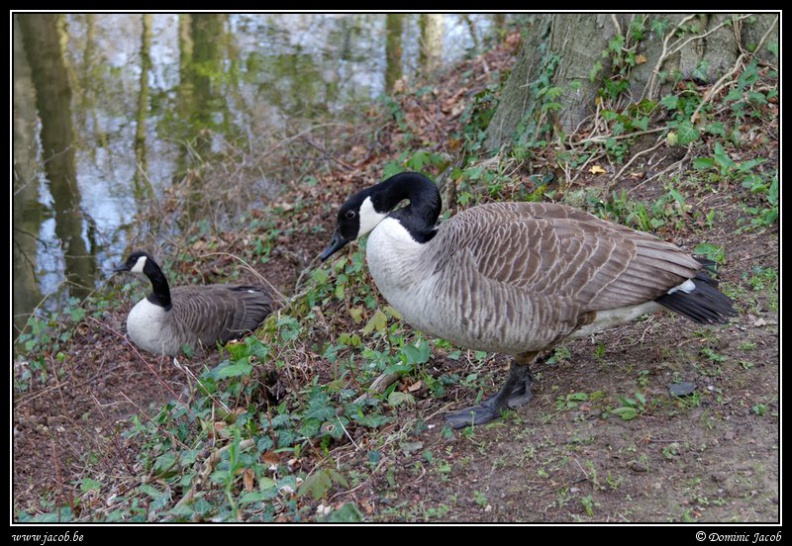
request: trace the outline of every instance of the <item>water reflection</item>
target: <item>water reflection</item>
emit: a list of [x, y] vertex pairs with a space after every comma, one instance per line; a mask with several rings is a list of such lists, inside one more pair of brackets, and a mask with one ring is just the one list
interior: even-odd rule
[[[263, 157], [278, 133], [315, 119], [342, 114], [347, 105], [369, 101], [385, 91], [401, 74], [413, 75], [424, 60], [442, 49], [445, 61], [461, 55], [491, 29], [489, 16], [441, 16], [442, 41], [431, 41], [418, 15], [338, 14], [17, 14], [14, 19], [14, 130], [13, 281], [15, 326], [19, 329], [45, 293], [51, 306], [62, 306], [69, 296], [81, 297], [96, 286], [126, 248], [131, 239], [166, 239], [165, 225], [135, 226], [136, 212], [159, 201], [172, 185], [187, 190], [188, 200], [180, 205], [175, 226], [200, 219], [207, 195], [200, 163], [231, 144]], [[259, 176], [262, 187], [244, 189], [256, 195], [269, 195], [277, 170]], [[421, 43], [435, 44], [422, 53]]]
[[[41, 157], [52, 202], [51, 208], [55, 222], [55, 233], [63, 250], [65, 266], [64, 275], [69, 288], [69, 294], [78, 298], [84, 297], [93, 287], [96, 270], [95, 256], [89, 246], [92, 241], [92, 230], [81, 207], [80, 189], [76, 181], [74, 138], [71, 104], [71, 88], [67, 73], [58, 26], [64, 17], [53, 14], [45, 14], [34, 16], [24, 14], [18, 16], [24, 49], [29, 66], [36, 107], [40, 120]], [[33, 180], [20, 180], [24, 185], [31, 184]]]

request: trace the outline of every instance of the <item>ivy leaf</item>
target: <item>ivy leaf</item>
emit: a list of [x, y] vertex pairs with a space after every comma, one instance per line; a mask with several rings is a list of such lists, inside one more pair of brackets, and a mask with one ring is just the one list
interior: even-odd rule
[[431, 350], [428, 343], [423, 339], [421, 339], [417, 347], [411, 344], [406, 345], [400, 349], [406, 358], [406, 364], [411, 365], [426, 363], [431, 355]]
[[387, 325], [387, 317], [382, 311], [378, 309], [372, 316], [367, 323], [363, 330], [363, 334], [366, 335], [374, 331], [380, 332], [384, 331]]
[[700, 132], [688, 121], [684, 121], [678, 124], [677, 131], [678, 143], [683, 146], [687, 145], [698, 140], [700, 137]]
[[299, 487], [297, 492], [298, 496], [304, 496], [309, 494], [316, 500], [318, 500], [324, 496], [328, 490], [333, 486], [330, 478], [326, 471], [322, 470], [319, 470], [306, 478]]
[[357, 506], [351, 503], [346, 503], [339, 509], [331, 513], [328, 518], [328, 521], [333, 522], [359, 522], [363, 521], [363, 514], [357, 507]]
[[678, 106], [679, 100], [678, 96], [672, 95], [663, 97], [659, 102], [668, 109], [671, 110], [676, 110]]
[[411, 404], [415, 404], [415, 399], [411, 394], [398, 391], [393, 391], [388, 397], [388, 403], [393, 407], [397, 407], [402, 404], [406, 403]]
[[247, 359], [243, 359], [233, 364], [231, 364], [218, 370], [216, 376], [219, 379], [249, 375], [252, 371], [253, 367]]

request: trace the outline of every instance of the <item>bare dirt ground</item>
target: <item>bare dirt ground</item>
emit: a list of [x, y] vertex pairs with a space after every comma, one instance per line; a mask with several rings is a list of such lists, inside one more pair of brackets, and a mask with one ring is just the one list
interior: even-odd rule
[[[338, 446], [332, 454], [339, 465], [367, 476], [355, 487], [332, 495], [328, 503], [356, 502], [368, 522], [778, 522], [780, 518], [780, 386], [778, 289], [750, 284], [758, 266], [780, 272], [778, 228], [739, 230], [749, 192], [734, 184], [712, 189], [687, 188], [686, 197], [697, 209], [718, 211], [711, 226], [688, 225], [664, 229], [660, 236], [691, 249], [702, 240], [726, 248], [725, 262], [718, 269], [723, 289], [734, 298], [740, 314], [726, 326], [700, 327], [680, 317], [662, 314], [567, 345], [555, 363], [535, 366], [534, 401], [496, 423], [448, 435], [442, 432], [442, 412], [471, 405], [479, 392], [461, 382], [449, 387], [444, 398], [433, 398], [424, 387], [413, 391], [417, 404], [397, 409], [397, 420], [381, 432], [403, 431], [375, 469], [362, 458], [355, 443]], [[50, 355], [50, 380], [14, 397], [13, 494], [15, 512], [38, 513], [49, 506], [70, 505], [81, 493], [74, 484], [89, 471], [94, 479], [120, 482], [140, 472], [134, 457], [140, 447], [120, 436], [134, 415], [151, 415], [150, 404], [188, 395], [186, 375], [167, 360], [141, 355], [123, 339], [123, 308], [80, 323], [63, 359]], [[291, 256], [315, 257], [328, 240], [336, 207], [352, 189], [342, 177], [308, 215], [328, 229], [319, 237], [292, 236], [282, 242], [283, 251], [263, 271], [283, 292], [290, 293], [300, 269]], [[436, 349], [424, 370], [428, 375], [477, 373], [491, 394], [504, 381], [508, 360], [494, 354], [483, 364]], [[216, 365], [220, 358], [215, 351], [188, 363], [195, 370]], [[649, 183], [632, 197], [652, 202], [663, 189]], [[772, 136], [760, 153], [777, 163], [777, 135]], [[668, 386], [688, 382], [694, 391], [682, 397], [671, 396]], [[375, 164], [355, 179], [359, 188], [379, 175]], [[620, 418], [617, 408], [632, 410], [633, 419]], [[489, 58], [490, 70], [500, 58]]]

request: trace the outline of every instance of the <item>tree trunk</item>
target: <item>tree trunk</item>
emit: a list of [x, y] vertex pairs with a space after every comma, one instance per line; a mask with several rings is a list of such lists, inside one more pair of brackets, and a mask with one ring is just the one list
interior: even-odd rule
[[12, 245], [13, 283], [13, 320], [12, 337], [15, 338], [23, 330], [30, 315], [42, 299], [36, 276], [37, 250], [42, 218], [37, 176], [38, 170], [37, 158], [40, 152], [37, 131], [38, 122], [30, 69], [24, 49], [19, 24], [15, 21], [13, 28], [13, 113], [12, 121], [13, 131], [13, 238]]
[[386, 59], [385, 88], [386, 92], [390, 92], [393, 88], [396, 81], [400, 79], [402, 75], [402, 48], [403, 14], [388, 14], [386, 17]]
[[548, 138], [573, 132], [596, 111], [598, 97], [612, 109], [622, 109], [643, 99], [658, 100], [670, 91], [674, 82], [683, 79], [712, 84], [733, 68], [742, 50], [749, 50], [764, 40], [762, 47], [778, 41], [776, 15], [767, 13], [755, 16], [724, 14], [556, 14], [532, 16], [525, 31], [523, 46], [488, 130], [486, 146], [491, 152], [515, 140], [517, 128], [535, 138], [541, 131]]
[[141, 60], [141, 73], [139, 83], [138, 106], [136, 116], [136, 128], [134, 142], [134, 146], [136, 161], [135, 172], [133, 177], [135, 198], [139, 201], [153, 198], [154, 191], [147, 174], [146, 122], [149, 111], [149, 79], [152, 63], [150, 54], [152, 33], [153, 16], [149, 14], [143, 14], [141, 20], [142, 24], [140, 56]]
[[444, 16], [441, 14], [422, 14], [420, 17], [420, 23], [421, 39], [419, 55], [419, 63], [424, 74], [430, 74], [437, 70], [441, 61], [443, 48], [444, 26]]

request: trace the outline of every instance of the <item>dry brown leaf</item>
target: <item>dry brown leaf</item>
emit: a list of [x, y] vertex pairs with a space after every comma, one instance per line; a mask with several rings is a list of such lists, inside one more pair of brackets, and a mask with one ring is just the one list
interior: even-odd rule
[[648, 60], [646, 56], [642, 54], [638, 54], [635, 58], [635, 63], [638, 64], [645, 64]]
[[243, 473], [243, 487], [246, 492], [250, 492], [254, 491], [255, 485], [255, 475], [252, 469], [246, 468]]
[[276, 465], [280, 463], [280, 459], [276, 453], [272, 451], [267, 451], [262, 454], [261, 457], [262, 462]]

